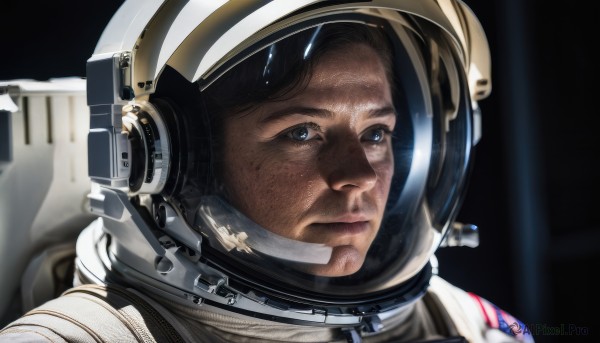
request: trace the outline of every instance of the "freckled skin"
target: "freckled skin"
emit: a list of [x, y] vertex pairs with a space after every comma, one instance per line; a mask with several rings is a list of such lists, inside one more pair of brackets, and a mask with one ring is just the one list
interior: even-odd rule
[[[368, 140], [373, 127], [380, 125], [393, 129], [396, 117], [392, 114], [376, 117], [369, 115], [375, 110], [392, 106], [390, 88], [382, 62], [376, 51], [365, 45], [354, 44], [342, 50], [334, 50], [324, 54], [316, 66], [306, 89], [286, 101], [263, 103], [254, 111], [229, 116], [224, 125], [224, 183], [232, 204], [256, 223], [277, 234], [304, 242], [321, 243], [334, 247], [332, 257], [328, 264], [312, 266], [305, 271], [321, 276], [340, 276], [352, 274], [362, 266], [368, 249], [376, 235], [381, 223], [393, 172], [393, 157], [390, 136], [377, 145]], [[298, 106], [313, 108], [325, 111], [331, 115], [324, 117], [317, 117], [304, 114], [294, 114], [272, 121], [264, 121], [271, 113]], [[307, 141], [298, 142], [290, 137], [289, 130], [305, 123], [313, 123], [319, 128], [311, 131]], [[348, 222], [361, 222], [360, 229], [356, 231], [341, 229]]]

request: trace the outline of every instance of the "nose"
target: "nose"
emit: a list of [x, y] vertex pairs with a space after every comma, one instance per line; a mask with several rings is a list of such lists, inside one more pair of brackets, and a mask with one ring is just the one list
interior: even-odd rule
[[323, 162], [327, 174], [326, 179], [330, 188], [337, 191], [353, 192], [358, 191], [365, 191], [374, 187], [377, 180], [377, 175], [366, 154], [360, 141], [357, 136], [356, 138], [347, 140], [338, 143], [336, 148], [331, 149]]

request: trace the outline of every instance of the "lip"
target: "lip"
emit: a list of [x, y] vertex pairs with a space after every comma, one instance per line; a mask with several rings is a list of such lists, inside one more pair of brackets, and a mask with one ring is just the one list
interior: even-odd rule
[[341, 223], [347, 223], [364, 222], [369, 221], [370, 216], [363, 211], [358, 213], [348, 213], [336, 216], [331, 216], [327, 218], [322, 222], [318, 224]]
[[340, 235], [357, 235], [365, 232], [369, 230], [370, 225], [368, 221], [357, 221], [353, 222], [341, 222], [319, 223], [314, 223], [310, 225], [317, 229], [325, 231], [334, 232]]

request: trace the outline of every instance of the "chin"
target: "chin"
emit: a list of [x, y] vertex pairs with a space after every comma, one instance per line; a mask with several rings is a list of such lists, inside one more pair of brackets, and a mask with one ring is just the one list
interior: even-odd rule
[[348, 245], [346, 246], [342, 246], [334, 247], [330, 261], [324, 265], [313, 265], [305, 267], [305, 272], [318, 276], [335, 277], [347, 276], [356, 273], [362, 266], [365, 259], [365, 254], [361, 253], [356, 247]]

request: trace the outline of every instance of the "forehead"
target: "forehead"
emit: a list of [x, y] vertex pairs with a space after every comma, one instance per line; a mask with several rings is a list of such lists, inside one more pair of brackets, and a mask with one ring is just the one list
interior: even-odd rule
[[361, 84], [367, 87], [370, 86], [389, 85], [387, 73], [388, 68], [385, 64], [385, 59], [373, 48], [364, 44], [358, 44], [347, 44], [328, 51], [322, 55], [313, 67], [312, 74], [309, 84], [312, 87], [325, 86], [333, 87], [341, 85]]
[[305, 88], [283, 104], [279, 105], [303, 105], [326, 109], [335, 112], [351, 112], [362, 109], [370, 110], [391, 106], [391, 90], [384, 64], [378, 53], [371, 47], [361, 44], [351, 44], [342, 49], [331, 50], [322, 56], [314, 66], [308, 83]]
[[378, 111], [384, 108], [392, 108], [392, 101], [391, 90], [384, 58], [375, 49], [368, 45], [360, 43], [349, 43], [328, 50], [314, 60], [305, 83], [297, 84], [294, 90], [281, 98], [276, 97], [272, 100], [261, 101], [249, 110], [238, 113], [241, 117], [251, 117], [261, 122], [270, 117], [275, 113], [289, 113], [291, 108], [303, 108], [303, 113], [308, 113], [315, 110], [332, 114], [356, 114]]

